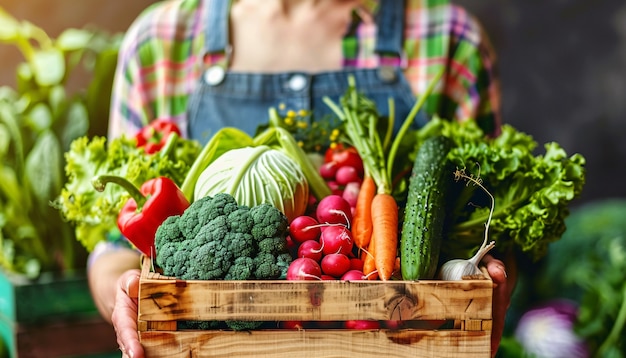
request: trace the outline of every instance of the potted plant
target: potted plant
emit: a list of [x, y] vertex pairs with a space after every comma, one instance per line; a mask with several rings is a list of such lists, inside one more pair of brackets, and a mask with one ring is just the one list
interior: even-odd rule
[[74, 139], [81, 136], [101, 134], [106, 127], [113, 69], [115, 65], [120, 35], [110, 35], [96, 29], [67, 29], [56, 38], [52, 38], [42, 29], [29, 22], [17, 20], [0, 7], [0, 44], [16, 46], [25, 60], [16, 67], [16, 87], [0, 86], [0, 293], [6, 299], [0, 306], [0, 314], [6, 318], [1, 321], [0, 333], [13, 356], [16, 352], [16, 337], [24, 325], [58, 320], [69, 315], [97, 314], [89, 293], [85, 272], [87, 250], [76, 240], [73, 228], [51, 204], [65, 183], [64, 154]]

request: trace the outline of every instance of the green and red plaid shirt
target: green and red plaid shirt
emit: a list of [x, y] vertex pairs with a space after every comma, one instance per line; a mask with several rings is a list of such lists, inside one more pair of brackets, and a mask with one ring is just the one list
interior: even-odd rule
[[[113, 91], [109, 133], [111, 137], [133, 134], [150, 121], [157, 118], [171, 118], [185, 128], [187, 101], [204, 69], [205, 53], [204, 47], [205, 27], [205, 0], [168, 0], [154, 4], [143, 12], [129, 29], [121, 46]], [[399, 61], [415, 94], [419, 96], [444, 65], [448, 66], [444, 84], [436, 87], [434, 94], [429, 97], [425, 108], [429, 114], [437, 114], [443, 118], [462, 121], [475, 119], [489, 134], [498, 135], [500, 128], [500, 99], [499, 84], [494, 72], [495, 57], [488, 40], [478, 22], [462, 8], [450, 4], [445, 0], [407, 0], [404, 40], [405, 56]], [[373, 68], [390, 61], [375, 54], [376, 26], [373, 22], [361, 22], [344, 40], [344, 67], [357, 68]], [[367, 4], [375, 10], [377, 0], [369, 0]]]

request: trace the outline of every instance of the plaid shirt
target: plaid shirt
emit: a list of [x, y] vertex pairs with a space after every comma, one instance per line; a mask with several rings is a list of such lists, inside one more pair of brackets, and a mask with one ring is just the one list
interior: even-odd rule
[[[382, 58], [374, 51], [376, 36], [376, 24], [362, 21], [344, 39], [344, 67], [359, 68], [374, 68], [389, 61], [399, 61], [415, 94], [419, 96], [444, 65], [448, 66], [443, 85], [439, 85], [427, 100], [425, 107], [428, 114], [461, 121], [476, 120], [489, 134], [498, 135], [500, 128], [500, 110], [499, 85], [494, 72], [495, 57], [487, 38], [477, 21], [464, 10], [444, 0], [407, 0], [404, 40], [404, 56], [401, 60]], [[170, 118], [184, 127], [187, 101], [203, 71], [204, 46], [205, 26], [205, 2], [201, 0], [167, 0], [153, 5], [144, 11], [128, 30], [121, 46], [113, 90], [109, 133], [111, 137], [135, 133], [139, 128], [155, 118]], [[375, 11], [377, 0], [368, 0], [367, 4]]]

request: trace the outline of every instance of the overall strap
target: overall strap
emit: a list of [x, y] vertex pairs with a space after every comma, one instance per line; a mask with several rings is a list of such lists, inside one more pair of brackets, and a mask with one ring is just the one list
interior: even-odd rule
[[205, 9], [204, 18], [206, 22], [205, 27], [205, 48], [206, 52], [205, 63], [210, 64], [227, 62], [230, 49], [229, 40], [229, 13], [231, 2], [230, 0], [205, 0]]
[[376, 15], [377, 35], [375, 51], [382, 57], [386, 57], [390, 56], [398, 59], [402, 59], [403, 49], [403, 45], [405, 13], [405, 0], [381, 0], [379, 4], [379, 9]]

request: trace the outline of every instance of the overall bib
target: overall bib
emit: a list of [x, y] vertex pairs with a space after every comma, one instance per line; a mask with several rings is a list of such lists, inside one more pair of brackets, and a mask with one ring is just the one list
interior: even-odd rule
[[[381, 1], [376, 15], [377, 31], [375, 51], [380, 55], [395, 57], [395, 65], [364, 69], [350, 68], [334, 71], [314, 73], [294, 72], [264, 74], [228, 72], [229, 35], [228, 31], [229, 1], [219, 0], [207, 0], [205, 6], [207, 10], [206, 20], [205, 49], [210, 56], [205, 56], [205, 70], [191, 96], [188, 109], [189, 137], [205, 144], [216, 131], [225, 126], [237, 127], [252, 136], [259, 125], [268, 123], [268, 108], [282, 109], [297, 111], [301, 110], [312, 111], [315, 119], [333, 113], [323, 101], [323, 97], [327, 96], [337, 103], [348, 88], [348, 76], [354, 76], [358, 90], [377, 104], [377, 109], [382, 116], [388, 116], [388, 99], [393, 97], [395, 108], [395, 127], [396, 133], [417, 100], [400, 67], [402, 52], [404, 21], [404, 1]], [[427, 116], [422, 110], [416, 117], [414, 125], [418, 127], [426, 123]]]

